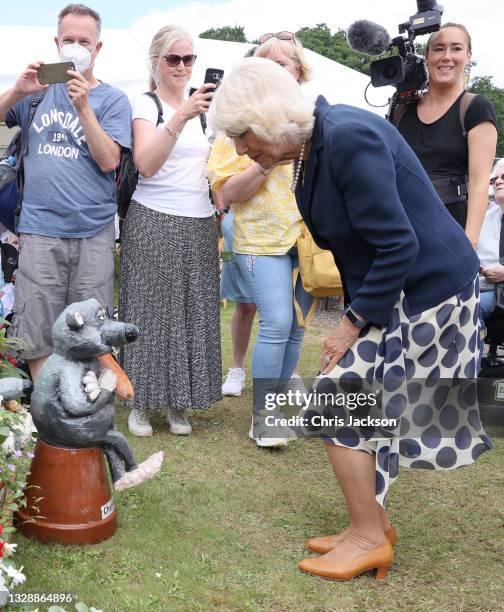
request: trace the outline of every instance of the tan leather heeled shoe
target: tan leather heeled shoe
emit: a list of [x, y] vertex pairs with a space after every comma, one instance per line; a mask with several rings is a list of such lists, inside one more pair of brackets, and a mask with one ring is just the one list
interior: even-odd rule
[[301, 571], [313, 575], [318, 576], [325, 579], [342, 581], [349, 580], [365, 572], [376, 569], [376, 579], [384, 579], [386, 576], [392, 564], [394, 557], [393, 547], [388, 540], [385, 543], [375, 548], [351, 561], [334, 563], [326, 560], [322, 557], [318, 557], [306, 559], [300, 562], [298, 566]]
[[[341, 534], [340, 534], [311, 538], [306, 542], [305, 547], [310, 551], [322, 554], [327, 553], [335, 547], [341, 539]], [[392, 524], [389, 529], [384, 534], [392, 546], [396, 545], [397, 539], [397, 533], [395, 528]]]

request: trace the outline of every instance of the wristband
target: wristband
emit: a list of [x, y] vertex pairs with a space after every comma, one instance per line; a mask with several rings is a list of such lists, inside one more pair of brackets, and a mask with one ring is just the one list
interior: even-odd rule
[[174, 138], [174, 140], [177, 140], [179, 138], [180, 134], [180, 132], [178, 132], [165, 125], [163, 128], [163, 129], [166, 133]]
[[345, 311], [344, 314], [354, 326], [361, 330], [365, 329], [369, 326], [368, 322], [361, 319], [354, 313], [350, 306], [348, 306]]

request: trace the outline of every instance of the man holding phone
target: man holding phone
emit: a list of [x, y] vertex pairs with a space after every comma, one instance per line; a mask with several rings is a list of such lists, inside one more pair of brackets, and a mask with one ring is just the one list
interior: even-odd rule
[[[22, 355], [28, 362], [33, 379], [52, 350], [51, 329], [55, 320], [68, 304], [93, 297], [109, 308], [113, 309], [115, 185], [115, 169], [118, 165], [121, 147], [131, 147], [131, 113], [128, 97], [117, 89], [97, 80], [93, 73], [94, 63], [102, 45], [100, 41], [101, 19], [95, 11], [81, 4], [70, 4], [60, 12], [55, 40], [61, 61], [73, 63], [75, 70], [62, 70], [60, 66], [54, 68], [39, 61], [32, 63], [20, 76], [12, 88], [0, 96], [0, 120], [4, 118], [9, 127], [18, 125], [29, 134], [27, 153], [24, 158], [25, 180], [21, 213], [18, 230], [20, 235], [20, 256], [16, 282], [16, 299], [10, 335], [24, 339], [27, 347]], [[28, 126], [28, 114], [33, 98], [41, 96], [33, 121]]]

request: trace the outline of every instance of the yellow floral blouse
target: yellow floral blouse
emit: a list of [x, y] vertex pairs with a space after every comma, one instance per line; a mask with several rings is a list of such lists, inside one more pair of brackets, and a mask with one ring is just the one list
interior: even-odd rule
[[[247, 201], [240, 203], [233, 203], [234, 221], [233, 229], [234, 233], [233, 251], [238, 253], [260, 255], [284, 255], [295, 243], [301, 231], [302, 221], [296, 203], [295, 197], [290, 189], [292, 178], [292, 165], [282, 165], [274, 168], [269, 176], [256, 193]], [[255, 163], [246, 155], [238, 156], [232, 140], [224, 136], [220, 136], [215, 139], [207, 166], [207, 173], [213, 190], [219, 190], [229, 178], [245, 170]]]

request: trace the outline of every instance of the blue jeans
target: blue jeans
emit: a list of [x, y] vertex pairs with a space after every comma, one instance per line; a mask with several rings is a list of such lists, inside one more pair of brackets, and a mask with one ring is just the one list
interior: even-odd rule
[[482, 328], [484, 328], [486, 319], [488, 319], [495, 307], [495, 293], [492, 289], [492, 291], [480, 291], [480, 299], [479, 316]]
[[[480, 329], [485, 330], [486, 326], [485, 321], [489, 318], [493, 311], [495, 307], [495, 293], [492, 289], [491, 291], [481, 291], [480, 294], [479, 315]], [[480, 346], [479, 365], [478, 372], [481, 368], [481, 362], [483, 357], [484, 345], [484, 340], [480, 338]]]
[[[276, 392], [280, 381], [288, 381], [294, 371], [299, 358], [304, 329], [298, 326], [293, 304], [293, 290], [292, 271], [298, 264], [297, 252], [292, 249], [286, 255], [257, 255], [235, 254], [242, 273], [250, 282], [253, 300], [259, 312], [259, 329], [252, 355], [252, 372], [254, 380], [254, 390], [260, 386], [260, 391], [254, 394], [254, 410], [261, 410], [264, 406], [264, 393], [269, 392]], [[296, 287], [296, 298], [305, 316], [314, 298], [305, 292], [299, 278]]]

